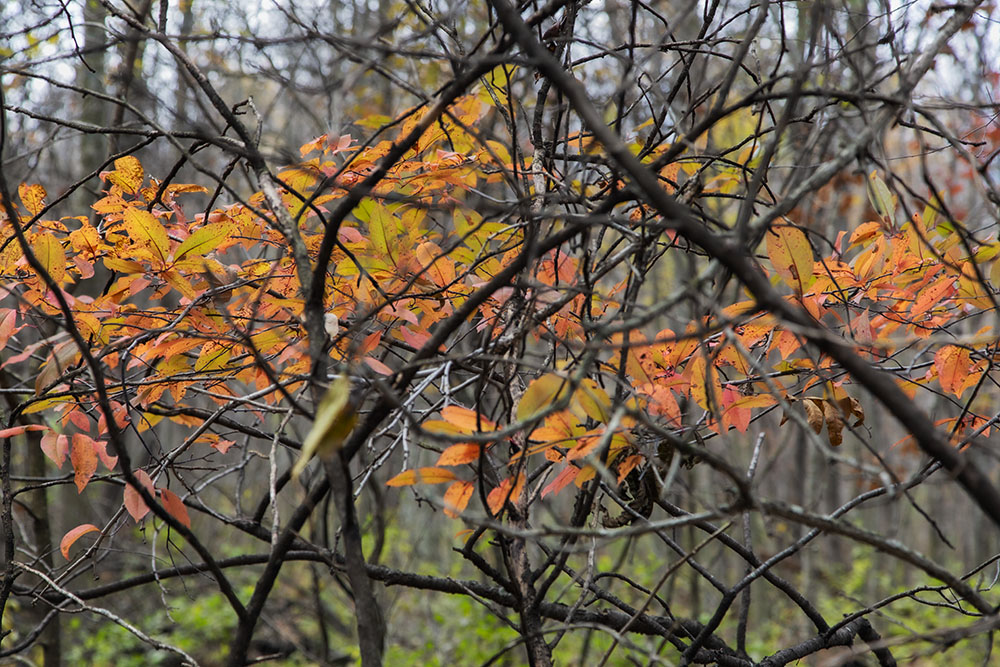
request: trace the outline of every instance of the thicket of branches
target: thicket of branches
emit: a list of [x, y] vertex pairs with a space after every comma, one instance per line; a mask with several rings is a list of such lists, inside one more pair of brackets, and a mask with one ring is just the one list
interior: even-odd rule
[[990, 663], [996, 619], [997, 456], [997, 204], [997, 32], [989, 3], [761, 2], [644, 3], [639, 1], [287, 3], [251, 8], [221, 3], [89, 0], [0, 7], [3, 109], [0, 181], [0, 372], [3, 422], [0, 658], [48, 665], [103, 656], [193, 664], [518, 663], [786, 665], [807, 658], [830, 664], [935, 664], [947, 649], [960, 664]]

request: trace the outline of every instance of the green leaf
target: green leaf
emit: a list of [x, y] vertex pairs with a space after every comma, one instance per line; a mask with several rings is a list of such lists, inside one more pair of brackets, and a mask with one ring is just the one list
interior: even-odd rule
[[891, 222], [894, 218], [897, 201], [897, 197], [891, 193], [883, 180], [873, 171], [870, 175], [868, 186], [868, 191], [869, 199], [873, 207], [885, 221]]
[[292, 470], [292, 475], [296, 480], [314, 455], [327, 456], [337, 451], [353, 428], [356, 421], [356, 413], [351, 402], [351, 391], [350, 382], [346, 375], [340, 375], [332, 383], [319, 405], [313, 426], [304, 443], [298, 460]]

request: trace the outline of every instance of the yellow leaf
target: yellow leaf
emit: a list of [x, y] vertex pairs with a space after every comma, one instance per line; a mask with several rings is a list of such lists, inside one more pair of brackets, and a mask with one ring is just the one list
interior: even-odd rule
[[722, 397], [722, 391], [721, 382], [717, 371], [713, 367], [708, 365], [703, 355], [698, 353], [685, 369], [685, 375], [689, 376], [691, 396], [702, 409], [711, 412], [714, 406], [718, 405]]
[[56, 284], [60, 284], [65, 277], [66, 271], [66, 259], [65, 252], [60, 242], [51, 234], [47, 232], [36, 234], [32, 243], [32, 251], [44, 269]]
[[304, 443], [298, 460], [292, 470], [292, 477], [296, 479], [309, 462], [313, 455], [328, 456], [339, 450], [346, 438], [354, 427], [357, 415], [351, 400], [351, 389], [350, 382], [346, 375], [340, 375], [334, 380], [317, 408], [314, 424]]
[[162, 265], [166, 265], [169, 254], [169, 239], [165, 229], [155, 216], [145, 210], [132, 207], [125, 209], [123, 218], [127, 232], [132, 240], [150, 248], [154, 257], [158, 259]]
[[801, 230], [789, 225], [781, 225], [770, 230], [766, 236], [766, 243], [768, 255], [775, 270], [785, 283], [794, 289], [797, 293], [802, 294], [812, 281], [812, 271], [814, 263], [812, 248], [806, 236]]
[[143, 274], [146, 268], [141, 264], [131, 260], [127, 260], [111, 257], [105, 257], [103, 261], [106, 267], [110, 270], [128, 274]]
[[92, 255], [97, 253], [102, 243], [99, 233], [96, 228], [88, 223], [84, 223], [80, 228], [74, 231], [69, 234], [69, 240], [75, 250], [79, 252], [83, 252]]
[[611, 401], [605, 390], [598, 385], [596, 381], [590, 378], [585, 378], [573, 396], [572, 403], [574, 414], [581, 418], [588, 417], [597, 422], [603, 423], [608, 420]]
[[106, 179], [129, 194], [135, 194], [138, 192], [143, 180], [144, 174], [142, 166], [138, 159], [132, 156], [126, 156], [115, 161], [115, 171], [111, 172], [106, 175]]
[[162, 273], [162, 277], [173, 287], [184, 296], [193, 300], [198, 296], [198, 293], [187, 279], [177, 271], [173, 270], [167, 270]]
[[213, 250], [232, 235], [235, 231], [235, 225], [228, 223], [212, 223], [195, 231], [178, 246], [174, 255], [175, 261], [182, 259], [187, 256], [201, 256]]
[[36, 216], [44, 209], [44, 199], [46, 195], [45, 189], [39, 184], [28, 185], [23, 183], [18, 186], [18, 192], [21, 202], [32, 216]]
[[224, 368], [231, 357], [231, 349], [214, 342], [210, 342], [205, 344], [194, 365], [195, 372], [203, 373], [215, 371]]
[[564, 396], [568, 390], [569, 385], [567, 380], [553, 373], [548, 373], [531, 382], [519, 401], [516, 414], [518, 421], [525, 421], [547, 410]]

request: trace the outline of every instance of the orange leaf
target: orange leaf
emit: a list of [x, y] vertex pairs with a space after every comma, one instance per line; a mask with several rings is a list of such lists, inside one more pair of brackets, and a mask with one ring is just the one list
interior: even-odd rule
[[[149, 512], [149, 508], [138, 492], [130, 485], [126, 483], [124, 491], [124, 505], [127, 511], [137, 523]], [[148, 490], [150, 494], [155, 496], [155, 491], [152, 481], [146, 472], [141, 469], [137, 469], [134, 474], [138, 481]]]
[[304, 156], [311, 152], [322, 149], [325, 144], [327, 143], [328, 134], [324, 134], [311, 141], [304, 144], [300, 147], [300, 155]]
[[83, 524], [74, 528], [65, 534], [60, 543], [60, 550], [65, 559], [69, 560], [69, 551], [72, 545], [82, 536], [91, 532], [99, 532], [99, 528], [92, 524]]
[[416, 257], [425, 270], [427, 277], [439, 287], [445, 287], [455, 282], [455, 274], [454, 265], [445, 257], [441, 257], [441, 249], [433, 243], [425, 242], [417, 247], [415, 253]]
[[672, 423], [679, 426], [681, 422], [681, 411], [675, 397], [670, 389], [658, 383], [646, 384], [639, 387], [639, 391], [649, 397], [648, 409], [651, 414], [665, 417]]
[[445, 449], [440, 456], [436, 465], [441, 466], [445, 465], [450, 466], [460, 465], [478, 460], [481, 447], [477, 444], [455, 444]]
[[70, 457], [74, 472], [74, 480], [78, 490], [78, 494], [82, 492], [95, 472], [97, 467], [98, 458], [93, 445], [93, 440], [85, 434], [74, 434], [72, 438], [72, 445]]
[[585, 457], [594, 451], [600, 443], [601, 439], [600, 435], [590, 435], [579, 439], [578, 443], [567, 452], [566, 456], [567, 460], [577, 460]]
[[633, 454], [626, 457], [618, 466], [618, 476], [617, 481], [620, 486], [630, 472], [645, 460], [644, 456], [640, 454]]
[[801, 347], [801, 342], [799, 338], [794, 332], [787, 330], [782, 330], [774, 339], [771, 349], [778, 349], [783, 359], [787, 359], [791, 354]]
[[92, 444], [94, 451], [98, 458], [105, 466], [109, 470], [114, 470], [118, 460], [118, 456], [112, 456], [107, 453], [107, 442], [103, 440], [92, 440]]
[[434, 484], [448, 482], [456, 479], [455, 474], [448, 469], [436, 467], [423, 467], [421, 468], [408, 470], [403, 472], [386, 482], [387, 486], [407, 486], [420, 483]]
[[942, 299], [952, 291], [955, 279], [954, 277], [945, 276], [921, 291], [917, 297], [910, 312], [910, 317], [914, 320], [941, 303]]
[[502, 508], [505, 502], [515, 503], [519, 498], [524, 486], [525, 478], [523, 473], [519, 473], [516, 485], [510, 477], [506, 478], [487, 495], [487, 503], [491, 513], [496, 516]]
[[968, 350], [952, 345], [945, 345], [935, 355], [934, 364], [937, 371], [940, 384], [943, 390], [960, 397], [966, 387], [966, 380], [969, 376], [972, 363]]
[[187, 509], [180, 497], [168, 489], [162, 488], [160, 491], [162, 504], [165, 510], [175, 518], [180, 523], [190, 529], [191, 523]]
[[475, 488], [473, 484], [465, 481], [458, 481], [450, 485], [443, 498], [445, 507], [443, 512], [448, 516], [454, 518], [466, 508]]
[[441, 410], [441, 414], [444, 420], [458, 427], [462, 432], [471, 434], [483, 430], [495, 430], [495, 424], [489, 420], [483, 417], [473, 410], [455, 405], [449, 405]]
[[41, 431], [48, 430], [48, 427], [43, 425], [25, 425], [23, 426], [18, 426], [0, 430], [0, 439], [7, 438], [22, 434], [28, 431]]

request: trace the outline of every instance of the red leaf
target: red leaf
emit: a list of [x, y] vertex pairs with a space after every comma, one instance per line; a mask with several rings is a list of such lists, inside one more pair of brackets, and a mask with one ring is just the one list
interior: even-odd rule
[[160, 489], [161, 497], [161, 501], [165, 510], [169, 513], [179, 522], [190, 529], [191, 523], [186, 507], [180, 497], [168, 489]]
[[68, 421], [82, 431], [86, 432], [90, 430], [90, 422], [89, 418], [83, 410], [77, 408], [69, 411], [66, 417]]
[[62, 434], [58, 434], [53, 431], [49, 431], [42, 436], [41, 443], [41, 448], [44, 454], [57, 465], [60, 469], [65, 461], [69, 447], [69, 440], [67, 436]]
[[5, 348], [7, 343], [16, 330], [15, 328], [17, 311], [14, 309], [0, 310], [6, 313], [0, 323], [0, 349]]
[[211, 443], [211, 447], [216, 449], [223, 454], [227, 453], [228, 449], [235, 445], [235, 442], [230, 440], [220, 439], [216, 441]]
[[373, 370], [381, 375], [390, 376], [394, 374], [394, 371], [384, 363], [370, 356], [366, 356], [363, 360]]
[[108, 470], [114, 470], [118, 460], [118, 456], [112, 456], [107, 453], [107, 442], [102, 440], [93, 440], [92, 442], [95, 453]]
[[74, 528], [65, 534], [60, 543], [60, 550], [65, 559], [69, 560], [69, 551], [72, 545], [82, 536], [90, 532], [99, 531], [99, 528], [92, 524], [83, 524]]
[[541, 491], [541, 496], [544, 497], [550, 493], [558, 494], [561, 490], [571, 483], [579, 473], [580, 469], [572, 465], [568, 465]]
[[[136, 489], [127, 483], [124, 490], [124, 506], [128, 512], [137, 523], [149, 512], [149, 508]], [[138, 481], [148, 490], [150, 494], [155, 496], [155, 490], [152, 481], [146, 472], [141, 469], [137, 469], [134, 474]]]

